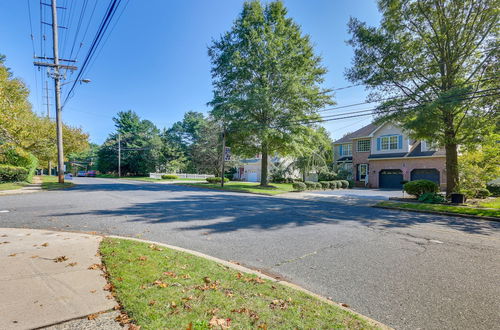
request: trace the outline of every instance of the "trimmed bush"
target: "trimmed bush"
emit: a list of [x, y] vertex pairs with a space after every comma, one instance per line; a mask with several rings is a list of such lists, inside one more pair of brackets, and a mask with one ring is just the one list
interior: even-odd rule
[[336, 183], [336, 187], [337, 189], [341, 189], [342, 187], [342, 182], [340, 180], [336, 180], [335, 183]]
[[22, 182], [27, 180], [29, 175], [29, 172], [27, 168], [22, 167], [6, 165], [0, 165], [0, 182]]
[[436, 193], [423, 193], [418, 199], [420, 202], [427, 203], [435, 204], [444, 203], [446, 202], [446, 198], [441, 195]]
[[321, 185], [322, 189], [329, 189], [330, 186], [328, 182], [326, 181], [321, 181], [319, 182]]
[[475, 197], [478, 198], [483, 199], [490, 196], [491, 194], [489, 190], [485, 188], [480, 188], [476, 190]]
[[318, 178], [319, 182], [326, 181], [330, 181], [335, 179], [337, 174], [333, 172], [321, 172], [319, 173], [318, 174]]
[[500, 183], [497, 183], [493, 182], [488, 184], [487, 183], [487, 188], [491, 195], [495, 197], [499, 197], [500, 195]]
[[[219, 177], [210, 177], [206, 178], [206, 181], [210, 183], [219, 183], [221, 182], [221, 178]], [[224, 178], [224, 182], [229, 182], [229, 179], [228, 178]]]
[[336, 189], [337, 189], [336, 181], [329, 181], [329, 188], [333, 190]]
[[438, 191], [438, 186], [435, 182], [428, 180], [414, 180], [416, 181], [412, 181], [405, 183], [403, 187], [404, 191], [411, 195], [415, 195], [418, 199], [422, 194], [427, 193], [437, 193]]
[[340, 180], [342, 188], [347, 189], [345, 188], [349, 188], [349, 181], [345, 180]]
[[296, 182], [292, 184], [293, 189], [296, 191], [305, 191], [307, 188], [306, 184], [302, 182]]
[[304, 182], [308, 190], [314, 189], [315, 187], [315, 182], [310, 181], [306, 181]]
[[178, 178], [178, 176], [177, 175], [169, 174], [164, 174], [166, 175], [162, 175], [161, 178], [165, 180], [179, 179]]
[[322, 189], [322, 184], [319, 182], [314, 182], [315, 186], [315, 189]]
[[38, 164], [38, 159], [31, 153], [27, 152], [22, 149], [11, 144], [5, 144], [0, 146], [0, 163], [16, 167], [22, 167], [28, 169], [28, 175], [24, 181], [31, 182], [34, 175], [36, 171]]
[[353, 188], [355, 184], [356, 183], [352, 180], [347, 180], [348, 182], [348, 188]]

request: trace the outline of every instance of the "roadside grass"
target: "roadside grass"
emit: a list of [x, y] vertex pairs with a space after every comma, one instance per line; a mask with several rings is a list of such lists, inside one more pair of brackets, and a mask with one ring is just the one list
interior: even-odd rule
[[398, 208], [416, 210], [430, 211], [447, 212], [468, 215], [473, 215], [493, 217], [500, 217], [500, 210], [486, 209], [464, 206], [443, 205], [439, 204], [416, 203], [412, 203], [390, 202], [385, 201], [377, 203], [375, 206], [391, 207]]
[[243, 182], [231, 181], [224, 184], [224, 188], [221, 188], [219, 183], [214, 184], [206, 182], [200, 183], [186, 183], [185, 185], [204, 188], [242, 192], [261, 194], [270, 195], [275, 195], [284, 193], [294, 191], [292, 184], [280, 183], [273, 183], [266, 187], [262, 187], [255, 183], [247, 182]]
[[500, 197], [498, 197], [494, 199], [490, 199], [486, 201], [480, 202], [479, 203], [480, 206], [483, 207], [489, 208], [500, 209]]
[[101, 243], [100, 252], [107, 271], [114, 295], [133, 322], [145, 329], [224, 329], [229, 327], [237, 329], [257, 328], [266, 329], [342, 328], [355, 329], [371, 329], [376, 328], [360, 317], [335, 305], [329, 304], [300, 291], [248, 274], [243, 274], [218, 263], [186, 253], [140, 242], [121, 239], [106, 238]]
[[60, 184], [58, 181], [58, 177], [56, 176], [50, 176], [44, 175], [40, 177], [42, 181], [41, 186], [42, 189], [47, 190], [51, 190], [62, 189], [72, 187], [75, 183], [66, 181], [65, 182], [64, 184]]
[[16, 190], [22, 188], [28, 184], [29, 183], [21, 182], [8, 182], [6, 183], [0, 183], [0, 191], [11, 190]]
[[189, 179], [185, 178], [171, 179], [156, 179], [148, 177], [143, 176], [133, 177], [119, 177], [115, 175], [107, 174], [98, 174], [100, 175], [96, 175], [96, 177], [101, 178], [112, 178], [119, 179], [132, 180], [150, 182], [159, 182], [180, 181], [206, 181], [203, 179]]

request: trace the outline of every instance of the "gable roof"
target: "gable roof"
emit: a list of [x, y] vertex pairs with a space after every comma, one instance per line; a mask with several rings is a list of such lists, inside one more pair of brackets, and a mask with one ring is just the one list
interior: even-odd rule
[[340, 139], [335, 141], [334, 140], [334, 144], [345, 143], [350, 142], [352, 139], [364, 137], [368, 137], [372, 133], [378, 128], [378, 126], [373, 124], [374, 123], [370, 123], [370, 124], [363, 127], [359, 129], [352, 133], [346, 135]]

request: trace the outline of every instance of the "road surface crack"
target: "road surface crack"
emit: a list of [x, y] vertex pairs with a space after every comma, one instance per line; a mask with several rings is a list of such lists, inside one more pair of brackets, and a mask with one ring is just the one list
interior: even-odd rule
[[302, 256], [290, 259], [274, 264], [273, 267], [278, 267], [283, 265], [286, 264], [298, 261], [317, 254], [325, 250], [333, 248], [341, 248], [345, 246], [345, 244], [331, 244], [331, 245], [324, 247], [318, 249], [309, 253], [302, 255]]

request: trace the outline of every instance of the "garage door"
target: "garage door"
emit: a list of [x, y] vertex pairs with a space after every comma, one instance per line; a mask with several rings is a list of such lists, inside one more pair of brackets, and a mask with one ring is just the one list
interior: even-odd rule
[[259, 181], [257, 179], [257, 172], [251, 172], [247, 173], [247, 181], [251, 182], [255, 182]]
[[438, 170], [436, 169], [414, 169], [411, 173], [411, 180], [419, 180], [424, 179], [432, 181], [438, 184], [439, 184], [440, 180], [440, 174]]
[[403, 175], [401, 170], [381, 170], [379, 174], [379, 187], [382, 188], [392, 188], [397, 189], [402, 188]]

